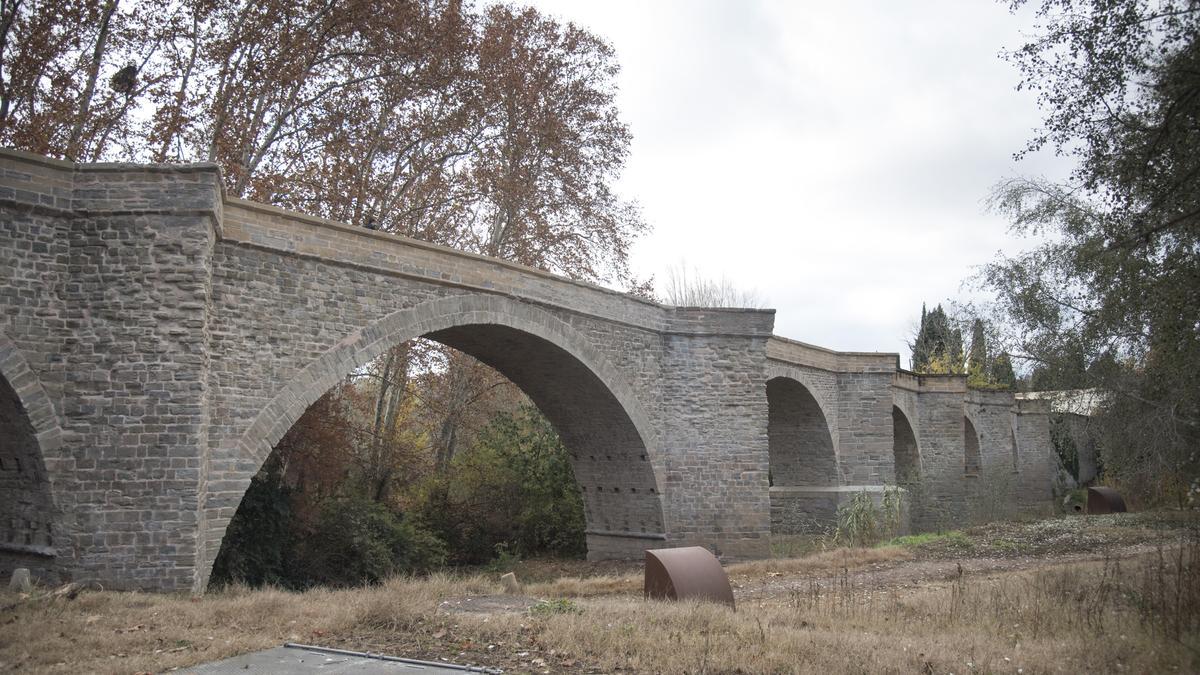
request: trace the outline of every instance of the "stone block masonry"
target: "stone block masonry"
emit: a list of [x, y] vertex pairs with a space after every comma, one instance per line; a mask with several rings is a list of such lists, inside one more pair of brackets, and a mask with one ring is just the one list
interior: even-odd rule
[[[947, 505], [967, 499], [961, 476], [964, 416], [979, 419], [984, 474], [1018, 462], [1014, 491], [1026, 498], [1045, 495], [1039, 472], [1049, 470], [1045, 414], [1029, 407], [1010, 412], [1008, 437], [1002, 434], [1007, 398], [973, 399], [964, 387], [935, 386], [898, 372], [896, 355], [837, 352], [772, 336], [773, 310], [671, 308], [511, 263], [225, 197], [215, 166], [75, 165], [12, 151], [2, 151], [0, 169], [0, 573], [24, 566], [44, 580], [97, 580], [107, 588], [202, 592], [224, 533], [247, 487], [275, 444], [311, 403], [350, 372], [403, 341], [423, 336], [463, 351], [498, 369], [524, 390], [554, 424], [567, 445], [585, 505], [590, 558], [639, 557], [646, 548], [699, 543], [731, 559], [766, 555], [772, 531], [795, 529], [785, 513], [809, 510], [828, 520], [847, 494], [894, 482], [894, 409], [911, 416], [921, 468]], [[792, 397], [775, 411], [769, 392], [777, 390]]]

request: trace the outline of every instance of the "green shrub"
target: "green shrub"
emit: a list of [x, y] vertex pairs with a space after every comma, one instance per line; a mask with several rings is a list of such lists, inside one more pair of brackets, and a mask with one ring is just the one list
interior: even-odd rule
[[385, 505], [362, 496], [351, 496], [331, 500], [323, 505], [317, 527], [307, 539], [300, 555], [303, 567], [300, 577], [305, 585], [350, 586], [377, 582], [397, 574], [425, 571], [444, 564], [446, 557], [445, 544], [431, 532], [398, 515]]
[[413, 509], [423, 523], [445, 541], [456, 564], [485, 564], [502, 551], [511, 557], [547, 553], [564, 556], [580, 556], [586, 551], [582, 500], [567, 453], [552, 426], [534, 407], [524, 406], [514, 415], [502, 414], [493, 419], [474, 446], [455, 456], [445, 475], [430, 477], [416, 491]]
[[916, 548], [933, 544], [945, 544], [967, 546], [971, 544], [970, 540], [963, 532], [955, 530], [941, 533], [925, 533], [896, 537], [878, 545], [882, 546], [900, 546], [908, 548]]
[[531, 606], [529, 611], [531, 615], [538, 616], [548, 616], [556, 614], [581, 614], [582, 610], [576, 603], [569, 599], [563, 598], [550, 600], [542, 600]]
[[870, 493], [864, 490], [854, 494], [848, 502], [839, 506], [837, 513], [837, 524], [833, 536], [834, 545], [857, 547], [868, 547], [895, 533], [900, 524], [902, 516], [902, 497], [899, 489], [890, 486], [885, 488], [878, 507]]

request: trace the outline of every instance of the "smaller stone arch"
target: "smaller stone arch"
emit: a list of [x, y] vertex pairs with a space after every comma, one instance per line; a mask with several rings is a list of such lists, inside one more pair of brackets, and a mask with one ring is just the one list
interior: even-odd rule
[[967, 415], [963, 417], [964, 430], [964, 474], [970, 478], [976, 478], [980, 476], [982, 471], [982, 462], [980, 450], [980, 438], [975, 426]]
[[1014, 416], [1010, 423], [1010, 439], [1011, 459], [1012, 463], [1011, 468], [1012, 473], [1017, 474], [1020, 470], [1020, 453], [1016, 433], [1016, 420]]
[[892, 410], [893, 432], [893, 448], [895, 475], [897, 483], [903, 485], [910, 485], [921, 481], [921, 459], [919, 446], [914, 429], [907, 416], [898, 406], [894, 405]]
[[824, 411], [810, 388], [800, 381], [787, 376], [773, 376], [769, 376], [766, 387], [768, 409], [768, 453], [771, 481], [769, 490], [772, 534], [814, 533], [821, 531], [835, 521], [837, 508], [841, 498], [839, 466], [832, 433]]
[[[768, 381], [777, 378], [786, 378], [795, 381], [804, 387], [816, 402], [827, 423], [836, 453], [838, 444], [838, 437], [836, 407], [836, 378], [829, 374], [823, 373], [816, 373], [806, 368], [775, 361], [768, 361], [767, 374]], [[828, 377], [828, 382], [822, 379]]]
[[838, 486], [840, 482], [838, 462], [831, 432], [823, 410], [809, 389], [799, 381], [786, 377], [774, 377], [767, 381], [768, 415], [768, 439], [769, 461], [773, 485], [783, 487], [806, 486]]

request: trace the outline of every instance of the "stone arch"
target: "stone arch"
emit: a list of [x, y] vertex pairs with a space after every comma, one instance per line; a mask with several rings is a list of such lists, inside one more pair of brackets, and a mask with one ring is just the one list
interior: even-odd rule
[[254, 472], [266, 461], [273, 447], [310, 405], [348, 374], [384, 353], [389, 348], [418, 337], [426, 337], [469, 354], [501, 372], [525, 392], [556, 427], [572, 455], [574, 470], [583, 491], [590, 557], [613, 557], [613, 553], [640, 554], [640, 544], [665, 538], [660, 478], [654, 467], [660, 464], [655, 429], [644, 407], [618, 369], [575, 328], [538, 307], [505, 297], [473, 294], [434, 299], [388, 315], [343, 339], [292, 377], [259, 412], [233, 447], [239, 477], [220, 492], [210, 491], [205, 505], [210, 519], [206, 544], [209, 553], [199, 586], [203, 587], [226, 527]]
[[785, 487], [808, 486], [836, 486], [840, 484], [838, 461], [829, 424], [820, 404], [809, 388], [799, 381], [790, 377], [776, 376], [767, 380], [768, 422], [768, 452], [773, 486]]
[[966, 476], [974, 478], [979, 477], [982, 471], [982, 461], [980, 451], [980, 437], [974, 424], [968, 416], [963, 416], [964, 430], [964, 472]]
[[64, 544], [63, 523], [50, 469], [56, 468], [63, 442], [63, 436], [58, 416], [38, 377], [10, 339], [0, 333], [0, 575], [5, 576], [15, 566], [29, 567], [34, 575], [46, 581], [55, 580], [59, 573], [55, 560]]
[[63, 435], [58, 414], [49, 395], [45, 391], [36, 373], [29, 365], [15, 344], [4, 334], [0, 332], [0, 375], [6, 379], [14, 391], [34, 429], [41, 452], [48, 459], [56, 459], [63, 444]]
[[894, 390], [893, 391], [893, 407], [898, 409], [903, 416], [905, 421], [914, 432], [914, 436], [919, 446], [919, 430], [918, 426], [913, 424], [911, 420], [918, 420], [916, 395], [910, 392]]
[[911, 484], [921, 481], [921, 459], [919, 445], [913, 427], [904, 411], [899, 406], [894, 405], [892, 410], [893, 432], [893, 443], [894, 465], [897, 484]]
[[1010, 443], [1012, 464], [1011, 469], [1012, 473], [1018, 473], [1020, 469], [1020, 456], [1016, 432], [1016, 420], [1014, 415], [1010, 422]]
[[836, 378], [829, 374], [830, 381], [822, 385], [820, 378], [824, 373], [818, 375], [807, 369], [774, 361], [768, 361], [767, 372], [767, 379], [786, 378], [797, 382], [802, 385], [815, 400], [828, 424], [831, 435], [834, 441], [835, 454], [837, 447], [836, 410], [836, 400], [830, 400], [836, 398]]

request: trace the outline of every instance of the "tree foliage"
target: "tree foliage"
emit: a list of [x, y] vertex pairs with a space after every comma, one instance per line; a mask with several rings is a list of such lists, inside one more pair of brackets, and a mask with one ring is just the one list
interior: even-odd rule
[[968, 382], [985, 382], [991, 375], [991, 362], [988, 357], [988, 346], [983, 321], [977, 318], [972, 322], [971, 331], [971, 340], [967, 360], [967, 368]]
[[[922, 374], [966, 375], [968, 387], [984, 389], [1016, 389], [1016, 379], [1010, 356], [1005, 352], [994, 353], [993, 345], [997, 342], [995, 327], [977, 317], [968, 319], [948, 313], [940, 304], [930, 311], [923, 305], [921, 318], [914, 338], [910, 345], [912, 352], [911, 362], [913, 371]], [[964, 357], [963, 327], [970, 325], [970, 341]]]
[[298, 572], [296, 577], [303, 585], [350, 586], [376, 583], [396, 574], [427, 571], [443, 564], [446, 559], [446, 545], [432, 533], [379, 502], [360, 494], [351, 494], [325, 502], [316, 527], [304, 537], [296, 552]]
[[1022, 87], [1036, 91], [1046, 119], [1025, 150], [1048, 148], [1077, 160], [1069, 185], [1018, 177], [997, 186], [993, 205], [1009, 216], [1016, 232], [1039, 235], [1045, 243], [1025, 253], [996, 260], [982, 271], [982, 282], [997, 293], [997, 314], [1007, 327], [1014, 355], [1034, 365], [1034, 383], [1057, 388], [1098, 387], [1111, 394], [1101, 413], [1104, 462], [1107, 469], [1137, 479], [1145, 487], [1166, 476], [1197, 475], [1196, 448], [1200, 439], [1200, 4], [1192, 0], [1043, 0], [1038, 7], [1039, 29], [1030, 41], [1005, 55], [1022, 69]]
[[423, 522], [448, 543], [454, 563], [476, 564], [488, 561], [501, 549], [521, 555], [548, 553], [559, 555], [581, 555], [585, 550], [583, 501], [570, 464], [569, 456], [549, 422], [532, 406], [522, 406], [515, 415], [499, 414], [482, 434], [476, 445], [453, 458], [448, 472], [433, 476], [419, 487], [413, 508]]
[[[458, 0], [295, 0], [171, 2], [167, 0], [0, 0], [0, 143], [75, 161], [214, 162], [221, 168], [227, 194], [498, 257], [585, 280], [628, 282], [628, 245], [647, 228], [637, 206], [612, 188], [628, 157], [630, 134], [614, 104], [618, 64], [611, 45], [579, 26], [561, 23], [534, 10], [501, 4], [480, 7]], [[314, 551], [291, 540], [332, 528], [326, 540], [352, 530], [364, 538], [355, 558], [338, 561], [351, 577], [376, 578], [395, 534], [410, 525], [401, 517], [409, 489], [433, 470], [448, 472], [458, 451], [477, 447], [479, 433], [500, 410], [512, 410], [520, 395], [501, 375], [464, 355], [423, 340], [399, 346], [315, 403], [284, 438], [255, 482], [230, 530], [230, 540], [249, 546], [240, 560], [222, 553], [221, 574], [263, 582], [289, 575], [299, 582], [332, 574]], [[401, 520], [351, 518], [345, 505], [370, 502]], [[517, 534], [518, 544], [529, 550], [574, 550], [570, 544]]]
[[961, 330], [956, 327], [940, 304], [930, 311], [923, 305], [917, 332], [910, 346], [912, 350], [911, 365], [914, 372], [940, 374], [960, 374], [964, 373], [963, 352], [963, 342]]
[[500, 257], [588, 280], [626, 279], [628, 244], [646, 228], [636, 205], [618, 196], [612, 188], [628, 157], [630, 135], [614, 104], [617, 64], [611, 45], [578, 26], [560, 23], [533, 10], [495, 4], [482, 11], [457, 0], [298, 0], [170, 2], [163, 0], [7, 0], [0, 5], [0, 142], [38, 153], [81, 161], [217, 162], [229, 194]]

